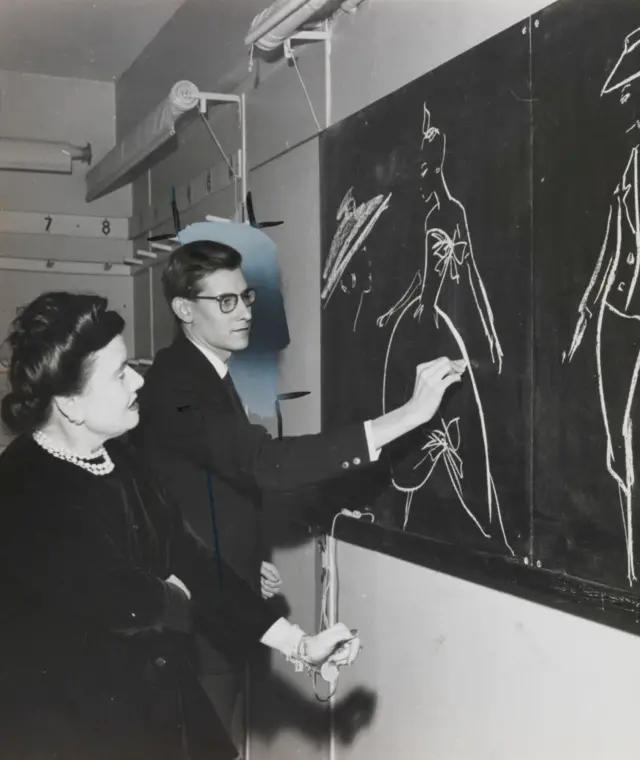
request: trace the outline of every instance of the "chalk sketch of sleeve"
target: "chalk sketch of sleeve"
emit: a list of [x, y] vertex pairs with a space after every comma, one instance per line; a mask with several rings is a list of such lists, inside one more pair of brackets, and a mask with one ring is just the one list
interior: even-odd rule
[[602, 246], [590, 280], [583, 294], [578, 307], [578, 317], [568, 353], [563, 351], [562, 361], [571, 361], [582, 342], [589, 321], [594, 315], [598, 304], [602, 305], [603, 296], [613, 262], [613, 257], [609, 254], [606, 266], [604, 266], [608, 251], [611, 252], [609, 243], [613, 213], [614, 208], [610, 207]]

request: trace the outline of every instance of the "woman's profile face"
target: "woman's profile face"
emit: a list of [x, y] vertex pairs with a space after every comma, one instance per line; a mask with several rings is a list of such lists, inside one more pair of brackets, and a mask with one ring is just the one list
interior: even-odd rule
[[444, 136], [438, 128], [430, 127], [424, 132], [421, 147], [421, 156], [420, 173], [424, 184], [427, 185], [440, 179], [442, 162], [444, 157], [444, 147], [445, 143]]
[[106, 346], [95, 353], [91, 361], [88, 380], [83, 391], [73, 398], [79, 416], [88, 430], [105, 440], [119, 436], [136, 426], [139, 420], [138, 407], [136, 400], [137, 391], [143, 384], [143, 378], [127, 364], [127, 349], [122, 336], [117, 336]]

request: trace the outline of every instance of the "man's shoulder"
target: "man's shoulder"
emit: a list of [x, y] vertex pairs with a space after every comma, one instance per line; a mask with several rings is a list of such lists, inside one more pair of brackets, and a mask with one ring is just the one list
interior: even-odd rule
[[169, 368], [179, 366], [180, 350], [180, 345], [176, 339], [174, 342], [165, 347], [158, 350], [155, 356], [149, 372], [158, 366], [169, 367]]
[[145, 386], [153, 387], [173, 384], [177, 381], [191, 383], [194, 379], [194, 374], [190, 363], [177, 340], [173, 343], [157, 352], [151, 365], [144, 376]]
[[176, 409], [182, 411], [213, 405], [224, 399], [224, 388], [212, 381], [206, 373], [202, 373], [199, 368], [175, 360], [167, 361], [167, 355], [163, 357], [158, 356], [144, 378], [145, 382], [138, 394], [143, 421], [151, 415], [164, 415], [167, 411]]

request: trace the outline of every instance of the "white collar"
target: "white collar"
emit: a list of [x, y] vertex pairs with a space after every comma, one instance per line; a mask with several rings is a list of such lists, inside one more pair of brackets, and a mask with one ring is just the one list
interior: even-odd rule
[[211, 349], [193, 341], [189, 336], [186, 336], [189, 341], [205, 356], [222, 379], [227, 375], [228, 369], [227, 364], [220, 359]]

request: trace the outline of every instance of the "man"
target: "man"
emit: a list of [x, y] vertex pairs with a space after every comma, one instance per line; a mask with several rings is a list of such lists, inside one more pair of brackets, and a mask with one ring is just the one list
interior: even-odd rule
[[[172, 253], [162, 279], [166, 298], [181, 327], [180, 334], [169, 348], [159, 351], [139, 395], [141, 421], [132, 440], [143, 449], [183, 511], [186, 519], [201, 536], [214, 535], [221, 555], [234, 570], [257, 588], [264, 554], [259, 529], [259, 512], [263, 493], [312, 485], [360, 468], [376, 460], [382, 447], [426, 422], [436, 413], [446, 388], [463, 377], [464, 363], [443, 358], [418, 366], [414, 395], [407, 404], [377, 419], [326, 433], [273, 440], [262, 427], [250, 424], [226, 368], [232, 353], [244, 350], [249, 343], [253, 305], [258, 293], [248, 286], [241, 268], [242, 256], [230, 246], [206, 240], [188, 243]], [[219, 661], [219, 690], [214, 686], [212, 697], [223, 720], [229, 725], [240, 684], [240, 673], [236, 666]], [[278, 589], [278, 578], [268, 573], [261, 584], [264, 595]], [[215, 672], [215, 663], [205, 665], [208, 674]]]

